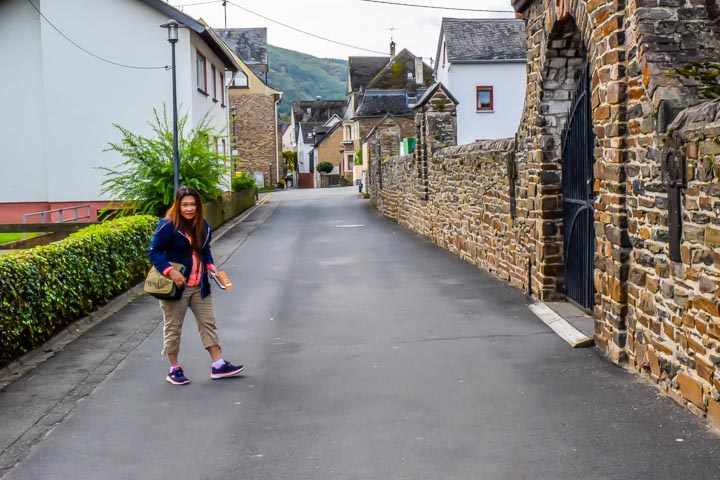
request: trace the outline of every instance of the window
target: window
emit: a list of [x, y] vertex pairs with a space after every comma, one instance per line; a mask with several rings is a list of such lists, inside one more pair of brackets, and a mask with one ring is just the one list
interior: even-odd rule
[[353, 169], [354, 163], [354, 155], [348, 155], [347, 158], [347, 170], [349, 171]]
[[197, 83], [197, 87], [201, 92], [206, 94], [207, 90], [206, 65], [206, 60], [204, 56], [198, 51], [196, 53], [196, 63]]
[[217, 102], [217, 74], [216, 69], [214, 65], [211, 65], [212, 78], [213, 90], [213, 100]]
[[221, 105], [225, 107], [225, 84], [222, 78], [222, 74], [221, 76], [220, 74], [218, 80], [220, 85]]
[[476, 111], [494, 111], [493, 98], [493, 86], [476, 86]]

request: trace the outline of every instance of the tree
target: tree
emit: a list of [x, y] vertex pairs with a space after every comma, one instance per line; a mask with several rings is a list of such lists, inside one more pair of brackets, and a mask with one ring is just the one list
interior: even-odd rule
[[[124, 207], [130, 207], [123, 212], [135, 212], [163, 216], [174, 200], [174, 182], [172, 126], [163, 107], [162, 118], [157, 110], [153, 108], [153, 120], [149, 123], [154, 134], [152, 139], [134, 133], [119, 125], [113, 124], [121, 133], [122, 137], [119, 142], [109, 142], [109, 147], [104, 151], [114, 151], [120, 153], [126, 160], [115, 168], [101, 167], [107, 178], [102, 182], [103, 193], [107, 193], [120, 200]], [[190, 186], [199, 192], [204, 201], [214, 200], [222, 194], [221, 184], [228, 171], [223, 157], [218, 154], [209, 139], [221, 135], [211, 127], [207, 115], [201, 120], [199, 124], [185, 135], [184, 131], [189, 118], [185, 114], [178, 122], [178, 148], [180, 161], [179, 176], [180, 185]]]
[[288, 171], [298, 171], [298, 165], [297, 152], [293, 151], [283, 151], [282, 153], [283, 159], [283, 163], [287, 170]]
[[332, 163], [324, 161], [325, 162], [322, 162], [318, 163], [317, 167], [316, 167], [319, 172], [324, 173], [331, 173], [334, 168], [334, 166]]

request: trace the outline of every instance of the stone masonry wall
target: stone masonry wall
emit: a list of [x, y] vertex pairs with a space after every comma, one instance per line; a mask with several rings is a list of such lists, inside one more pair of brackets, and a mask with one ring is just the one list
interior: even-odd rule
[[276, 155], [277, 151], [278, 137], [275, 127], [275, 115], [274, 96], [270, 94], [239, 94], [231, 89], [229, 95], [230, 105], [237, 108], [236, 119], [229, 124], [229, 133], [231, 141], [231, 149], [236, 147], [240, 160], [236, 170], [250, 172], [263, 171], [266, 185], [274, 185], [278, 181]]
[[682, 224], [681, 262], [674, 262], [668, 256], [667, 188], [659, 182], [649, 185], [635, 184], [628, 203], [641, 210], [643, 215], [632, 215], [631, 230], [635, 247], [629, 279], [628, 353], [631, 366], [655, 380], [662, 391], [698, 413], [705, 414], [716, 423], [720, 423], [720, 318], [720, 188], [720, 102], [716, 100], [683, 111], [670, 127], [670, 136], [677, 140], [663, 154], [674, 153], [686, 161], [687, 186], [682, 197]]
[[[564, 130], [583, 67], [590, 70], [594, 161], [592, 194], [595, 236], [594, 306], [596, 346], [614, 362], [626, 365], [658, 382], [659, 389], [693, 411], [720, 423], [720, 204], [720, 102], [705, 102], [700, 81], [672, 74], [691, 62], [717, 61], [720, 56], [720, 27], [717, 2], [701, 0], [513, 0], [513, 5], [521, 5], [527, 29], [528, 44], [527, 85], [525, 107], [516, 139], [478, 142], [444, 149], [452, 123], [440, 110], [417, 112], [416, 121], [419, 143], [414, 156], [373, 159], [376, 176], [370, 179], [371, 200], [380, 211], [452, 252], [543, 299], [563, 298], [565, 281], [563, 252], [562, 159]], [[682, 239], [679, 262], [671, 260], [669, 217], [671, 184], [667, 165], [685, 158], [688, 183], [682, 194]]]
[[[415, 156], [396, 156], [382, 160], [382, 188], [376, 173], [371, 187], [375, 193], [371, 199], [377, 209], [403, 226], [422, 235], [472, 264], [485, 269], [521, 288], [527, 288], [527, 269], [531, 247], [528, 232], [532, 227], [527, 221], [511, 219], [510, 186], [506, 168], [514, 153], [514, 141], [510, 139], [481, 141], [468, 145], [450, 147], [437, 151], [428, 166], [429, 199], [424, 201], [424, 188], [417, 180], [417, 167]], [[378, 163], [376, 159], [371, 165], [378, 173]]]

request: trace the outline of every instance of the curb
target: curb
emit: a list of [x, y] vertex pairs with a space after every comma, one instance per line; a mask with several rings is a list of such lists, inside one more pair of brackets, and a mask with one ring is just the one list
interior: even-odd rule
[[594, 340], [578, 330], [562, 317], [541, 301], [530, 305], [529, 309], [559, 336], [574, 348], [586, 347], [594, 345]]
[[[0, 391], [4, 390], [8, 385], [17, 380], [53, 356], [84, 333], [119, 311], [136, 298], [145, 295], [143, 289], [144, 281], [141, 282], [113, 298], [106, 304], [90, 314], [71, 323], [57, 333], [49, 340], [4, 367], [0, 368]], [[213, 244], [227, 232], [245, 219], [266, 202], [272, 195], [268, 194], [258, 203], [231, 221], [224, 224], [214, 233]]]
[[0, 370], [0, 391], [4, 390], [7, 386], [50, 358], [91, 328], [97, 325], [123, 308], [134, 299], [144, 294], [143, 289], [143, 281], [115, 297], [106, 304], [94, 312], [71, 323], [47, 341]]

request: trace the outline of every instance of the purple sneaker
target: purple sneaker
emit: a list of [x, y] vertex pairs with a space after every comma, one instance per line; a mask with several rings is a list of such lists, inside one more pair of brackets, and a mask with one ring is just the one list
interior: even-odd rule
[[233, 365], [229, 362], [225, 361], [223, 365], [218, 368], [212, 367], [211, 372], [211, 379], [219, 379], [233, 376], [237, 375], [242, 372], [243, 372], [244, 368], [242, 365], [238, 366]]
[[165, 380], [174, 385], [185, 385], [190, 383], [188, 379], [184, 375], [184, 373], [181, 367], [176, 367], [170, 371]]

